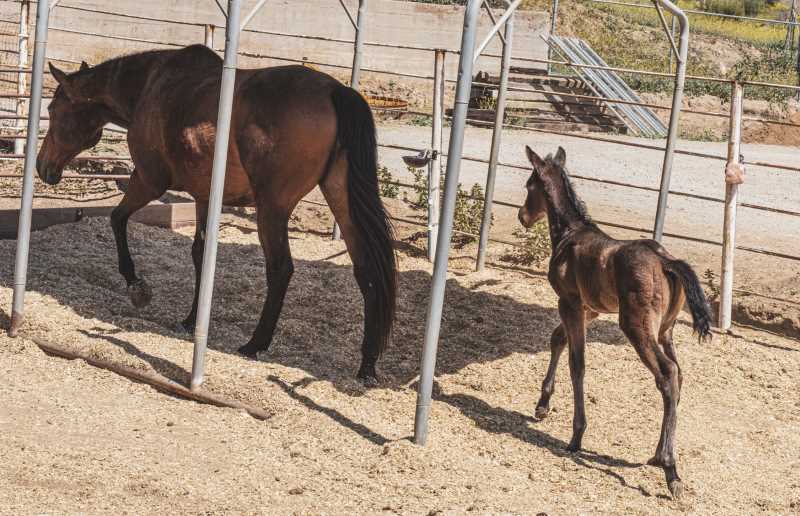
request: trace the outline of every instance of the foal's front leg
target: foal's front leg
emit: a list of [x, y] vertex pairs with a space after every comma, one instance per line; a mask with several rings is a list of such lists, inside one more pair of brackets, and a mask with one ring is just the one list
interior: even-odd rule
[[585, 337], [585, 317], [583, 308], [580, 300], [571, 301], [559, 299], [559, 311], [566, 333], [569, 346], [569, 365], [573, 389], [574, 399], [573, 434], [567, 450], [571, 452], [580, 451], [582, 438], [586, 428], [583, 383], [585, 366], [584, 361]]
[[[562, 323], [553, 331], [550, 342], [551, 350], [551, 356], [547, 372], [543, 382], [539, 401], [538, 401], [535, 413], [536, 418], [543, 419], [548, 416], [550, 409], [550, 400], [554, 391], [555, 383], [555, 377], [560, 357], [567, 343], [567, 338], [566, 331]], [[598, 313], [587, 311], [585, 315], [586, 324], [597, 317]]]

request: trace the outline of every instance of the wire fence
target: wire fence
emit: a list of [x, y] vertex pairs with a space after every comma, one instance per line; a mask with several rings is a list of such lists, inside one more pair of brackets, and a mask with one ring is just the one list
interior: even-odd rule
[[[15, 88], [21, 74], [29, 74], [30, 69], [18, 67], [17, 45], [18, 20], [0, 20], [0, 109], [0, 123], [23, 121], [27, 116], [7, 113], [16, 111], [17, 103], [25, 100], [26, 94], [8, 93], [8, 82]], [[506, 122], [505, 128], [555, 135], [663, 152], [664, 146], [605, 136], [530, 127]], [[70, 5], [59, 5], [58, 9], [64, 9], [134, 20], [197, 27], [198, 31], [197, 43], [202, 41], [203, 32], [199, 30], [209, 24], [176, 21], [137, 14], [129, 14]], [[621, 73], [674, 79], [674, 74], [613, 67], [585, 65], [564, 61], [513, 56], [513, 62], [603, 69]], [[507, 91], [553, 95], [580, 100], [637, 105], [659, 110], [670, 111], [671, 107], [657, 104], [603, 98], [598, 96], [556, 92], [526, 87], [509, 87]], [[190, 41], [166, 41], [78, 30], [67, 27], [51, 27], [52, 31], [166, 47], [182, 47]], [[240, 55], [258, 59], [309, 64], [321, 67], [350, 70], [350, 66], [289, 56], [272, 55], [243, 49]], [[352, 46], [354, 40], [248, 28], [245, 32], [275, 37], [314, 40]], [[657, 188], [604, 178], [572, 174], [577, 180], [648, 192], [658, 192]], [[782, 216], [800, 217], [800, 211], [780, 208], [754, 203], [739, 203], [740, 207]], [[364, 67], [363, 72], [430, 81], [435, 80], [433, 75], [410, 73]], [[769, 249], [737, 245], [739, 250], [800, 262], [800, 256]], [[432, 53], [438, 49], [431, 47], [375, 42], [364, 42], [365, 46]], [[744, 164], [778, 170], [800, 172], [800, 167], [790, 164], [769, 162], [758, 159], [745, 159]], [[127, 161], [131, 157], [124, 155], [87, 154], [78, 156], [77, 160], [112, 161]], [[720, 198], [676, 190], [670, 190], [671, 195], [720, 204], [725, 202]], [[668, 237], [707, 245], [722, 246], [721, 242], [690, 235], [664, 233]], [[680, 149], [676, 149], [676, 154], [727, 162], [726, 156]], [[745, 80], [744, 85], [800, 91], [799, 86]], [[649, 233], [649, 229], [606, 221], [597, 221], [601, 225], [641, 233]], [[800, 127], [797, 123], [754, 117], [744, 117], [748, 121], [790, 127]], [[681, 112], [719, 118], [729, 118], [730, 114], [726, 113], [683, 108]], [[687, 76], [687, 80], [732, 83], [731, 79], [705, 76]], [[380, 148], [420, 152], [426, 150], [383, 142]], [[67, 175], [70, 180], [85, 178], [121, 179], [127, 176], [87, 175]], [[25, 158], [23, 153], [0, 154], [0, 160], [17, 160]], [[0, 134], [0, 139], [23, 139], [26, 135], [19, 130], [13, 134]], [[520, 208], [516, 203], [495, 199], [493, 203], [506, 208]], [[500, 162], [499, 166], [506, 169], [529, 170], [524, 166]], [[463, 161], [489, 163], [486, 159], [464, 156]], [[520, 243], [493, 239], [489, 240], [519, 248]], [[490, 122], [472, 119], [467, 120], [476, 125], [493, 126]], [[431, 113], [410, 110], [408, 114], [431, 117]], [[476, 82], [474, 86], [496, 88], [497, 84]], [[396, 219], [400, 222], [426, 226], [425, 224], [407, 219]], [[410, 189], [414, 186], [399, 182], [392, 182], [397, 186]], [[608, 0], [592, 0], [600, 3], [629, 4]], [[500, 59], [502, 55], [487, 53], [483, 56]], [[447, 53], [459, 55], [456, 49], [443, 49]], [[123, 141], [123, 135], [105, 141]], [[5, 174], [0, 177], [20, 177], [13, 174]], [[14, 128], [5, 126], [6, 133]], [[456, 79], [446, 79], [451, 84]], [[567, 102], [547, 100], [552, 103]]]

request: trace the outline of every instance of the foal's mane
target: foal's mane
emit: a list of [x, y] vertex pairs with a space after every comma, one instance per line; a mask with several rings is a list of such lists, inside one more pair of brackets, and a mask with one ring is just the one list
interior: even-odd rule
[[579, 198], [572, 185], [571, 181], [565, 168], [561, 167], [556, 164], [552, 154], [548, 154], [545, 159], [545, 161], [550, 163], [552, 167], [556, 167], [563, 182], [564, 191], [567, 201], [577, 215], [580, 221], [591, 225], [595, 225], [588, 213], [585, 203]]

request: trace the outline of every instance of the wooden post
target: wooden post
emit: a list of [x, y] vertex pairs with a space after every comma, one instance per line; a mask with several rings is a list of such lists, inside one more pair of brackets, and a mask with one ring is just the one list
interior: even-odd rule
[[[20, 14], [18, 32], [18, 57], [17, 64], [19, 68], [27, 68], [28, 64], [28, 52], [30, 3], [29, 0], [22, 0], [20, 3]], [[20, 72], [17, 78], [17, 95], [25, 95], [27, 88], [27, 74]], [[27, 107], [27, 99], [19, 96], [16, 101], [16, 115], [22, 117], [26, 115]], [[14, 145], [14, 153], [19, 155], [24, 153], [25, 143], [25, 139], [16, 139]], [[17, 128], [21, 131], [27, 124], [26, 120], [19, 118], [16, 123]]]
[[215, 26], [212, 24], [206, 24], [204, 27], [204, 44], [209, 48], [214, 49], [214, 32]]
[[718, 327], [722, 330], [728, 330], [731, 325], [735, 241], [736, 215], [738, 199], [738, 189], [744, 178], [744, 169], [740, 160], [741, 138], [743, 87], [738, 81], [733, 81], [732, 88], [729, 130], [728, 159], [725, 171], [725, 186], [726, 190], [724, 208], [723, 244], [722, 255], [720, 301], [718, 319]]

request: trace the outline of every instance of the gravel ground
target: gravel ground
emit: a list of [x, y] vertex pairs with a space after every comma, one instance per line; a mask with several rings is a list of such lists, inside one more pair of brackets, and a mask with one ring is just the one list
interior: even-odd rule
[[[800, 512], [800, 483], [798, 479], [800, 347], [797, 342], [747, 330], [699, 346], [684, 319], [676, 327], [676, 342], [685, 374], [677, 437], [678, 464], [687, 488], [682, 501], [669, 499], [661, 470], [643, 465], [657, 444], [662, 402], [651, 378], [617, 328], [613, 317], [603, 317], [591, 326], [587, 347], [586, 393], [589, 427], [583, 442], [587, 451], [571, 455], [562, 450], [570, 435], [571, 397], [566, 364], [560, 368], [552, 416], [541, 422], [531, 415], [549, 356], [547, 342], [557, 319], [554, 297], [540, 271], [511, 269], [495, 262], [484, 274], [472, 273], [471, 249], [456, 251], [449, 277], [429, 446], [420, 449], [409, 441], [414, 413], [416, 379], [431, 269], [401, 227], [399, 312], [394, 341], [381, 362], [382, 387], [366, 391], [355, 379], [361, 330], [361, 300], [342, 244], [316, 234], [330, 223], [324, 209], [302, 205], [290, 236], [296, 269], [272, 349], [254, 363], [231, 353], [249, 337], [264, 296], [263, 257], [249, 217], [224, 216], [205, 388], [262, 407], [275, 415], [262, 423], [238, 411], [200, 405], [172, 397], [85, 364], [46, 356], [28, 338], [10, 339], [0, 332], [0, 428], [0, 514], [70, 513], [396, 513], [405, 514], [514, 513], [735, 514]], [[175, 328], [189, 306], [191, 294], [190, 228], [176, 232], [131, 224], [131, 245], [138, 268], [155, 289], [154, 303], [139, 311], [130, 306], [117, 273], [113, 239], [107, 220], [88, 219], [33, 234], [25, 335], [42, 337], [111, 360], [185, 382], [191, 362], [191, 340]], [[14, 241], [0, 241], [0, 310], [9, 307]]]

